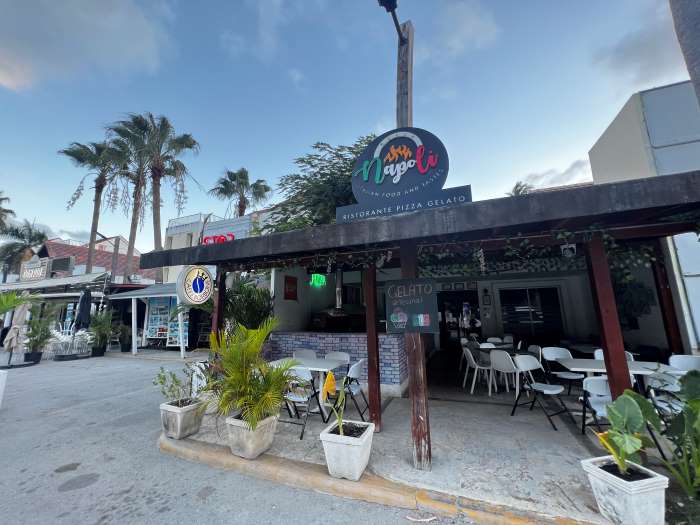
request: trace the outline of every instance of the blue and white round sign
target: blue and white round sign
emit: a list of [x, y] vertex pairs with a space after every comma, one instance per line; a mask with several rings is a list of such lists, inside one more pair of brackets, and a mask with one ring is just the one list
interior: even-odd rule
[[202, 266], [188, 266], [183, 269], [178, 277], [176, 288], [177, 296], [181, 303], [192, 305], [200, 305], [204, 303], [211, 297], [213, 290], [213, 279], [208, 269]]

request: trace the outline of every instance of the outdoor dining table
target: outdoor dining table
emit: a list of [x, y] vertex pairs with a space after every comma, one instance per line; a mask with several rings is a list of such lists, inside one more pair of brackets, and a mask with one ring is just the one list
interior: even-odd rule
[[[641, 391], [645, 391], [644, 377], [659, 373], [675, 376], [683, 376], [686, 372], [665, 364], [656, 362], [634, 361], [627, 361], [629, 371], [633, 376], [638, 376], [640, 381]], [[604, 360], [590, 359], [556, 359], [560, 364], [572, 372], [599, 373], [603, 374], [607, 373]]]
[[[311, 372], [317, 372], [319, 376], [318, 390], [320, 395], [321, 390], [325, 381], [325, 376], [328, 372], [347, 365], [344, 362], [332, 359], [318, 358], [293, 358], [289, 357], [269, 362], [273, 366], [278, 366], [291, 360], [297, 363], [293, 368], [301, 368], [309, 370]], [[327, 417], [328, 411], [326, 407], [331, 405], [321, 402], [320, 404], [324, 419]]]

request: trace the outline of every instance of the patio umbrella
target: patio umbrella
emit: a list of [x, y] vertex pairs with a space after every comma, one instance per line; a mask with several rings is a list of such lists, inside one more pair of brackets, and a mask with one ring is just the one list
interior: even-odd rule
[[23, 328], [26, 322], [27, 314], [30, 308], [30, 304], [24, 303], [16, 308], [14, 312], [12, 323], [5, 339], [4, 344], [5, 349], [9, 352], [8, 366], [10, 366], [12, 355], [14, 351], [21, 351], [23, 346]]
[[91, 316], [91, 291], [87, 289], [82, 292], [82, 293], [79, 299], [74, 325], [74, 332], [84, 329], [86, 329], [90, 326]]

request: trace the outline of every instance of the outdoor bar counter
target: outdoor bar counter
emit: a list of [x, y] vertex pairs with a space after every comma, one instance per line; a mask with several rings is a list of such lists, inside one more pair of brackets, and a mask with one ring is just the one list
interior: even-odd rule
[[[266, 358], [273, 360], [285, 358], [291, 358], [294, 351], [305, 349], [314, 350], [320, 359], [329, 352], [339, 351], [350, 353], [351, 364], [361, 359], [367, 359], [367, 336], [365, 332], [347, 333], [304, 332], [294, 331], [276, 331], [271, 334], [266, 350]], [[400, 396], [406, 388], [408, 379], [407, 362], [405, 350], [405, 339], [403, 334], [388, 334], [380, 333], [378, 337], [379, 341], [380, 379], [382, 394], [386, 396]], [[365, 365], [361, 382], [367, 384], [367, 368]]]

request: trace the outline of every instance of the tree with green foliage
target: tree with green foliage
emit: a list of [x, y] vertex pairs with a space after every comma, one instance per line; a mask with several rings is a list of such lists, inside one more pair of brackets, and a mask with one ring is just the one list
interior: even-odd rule
[[72, 160], [76, 166], [87, 169], [89, 173], [82, 178], [68, 203], [68, 210], [83, 196], [85, 178], [94, 174], [94, 186], [93, 209], [85, 273], [91, 273], [93, 266], [97, 233], [101, 209], [103, 205], [103, 194], [106, 188], [113, 182], [118, 170], [117, 160], [118, 156], [108, 142], [93, 142], [86, 144], [75, 142], [58, 152]]
[[532, 185], [526, 182], [522, 181], [517, 181], [513, 187], [510, 192], [507, 193], [508, 196], [518, 196], [525, 195], [529, 193], [534, 189]]
[[35, 225], [26, 220], [20, 225], [6, 227], [3, 234], [8, 240], [0, 246], [0, 263], [3, 268], [3, 275], [2, 282], [6, 282], [7, 272], [10, 270], [18, 270], [20, 265], [28, 251], [39, 247], [47, 240], [47, 236], [45, 232], [35, 227]]
[[7, 218], [15, 216], [15, 212], [11, 209], [4, 207], [4, 205], [10, 201], [9, 197], [4, 196], [4, 191], [0, 191], [0, 231], [3, 231], [7, 226]]
[[236, 171], [226, 170], [223, 176], [218, 179], [215, 185], [209, 192], [209, 194], [219, 199], [229, 201], [225, 215], [229, 216], [235, 204], [237, 217], [244, 216], [249, 206], [259, 204], [265, 201], [272, 190], [265, 180], [259, 179], [251, 183], [248, 170], [243, 167]]
[[368, 135], [359, 138], [350, 146], [339, 145], [335, 146], [320, 141], [312, 146], [313, 151], [295, 160], [299, 171], [282, 177], [278, 186], [284, 197], [283, 202], [276, 206], [270, 223], [263, 228], [267, 231], [274, 232], [288, 231], [314, 225], [335, 223], [335, 208], [356, 203], [352, 191], [352, 170], [357, 158], [376, 136]]

